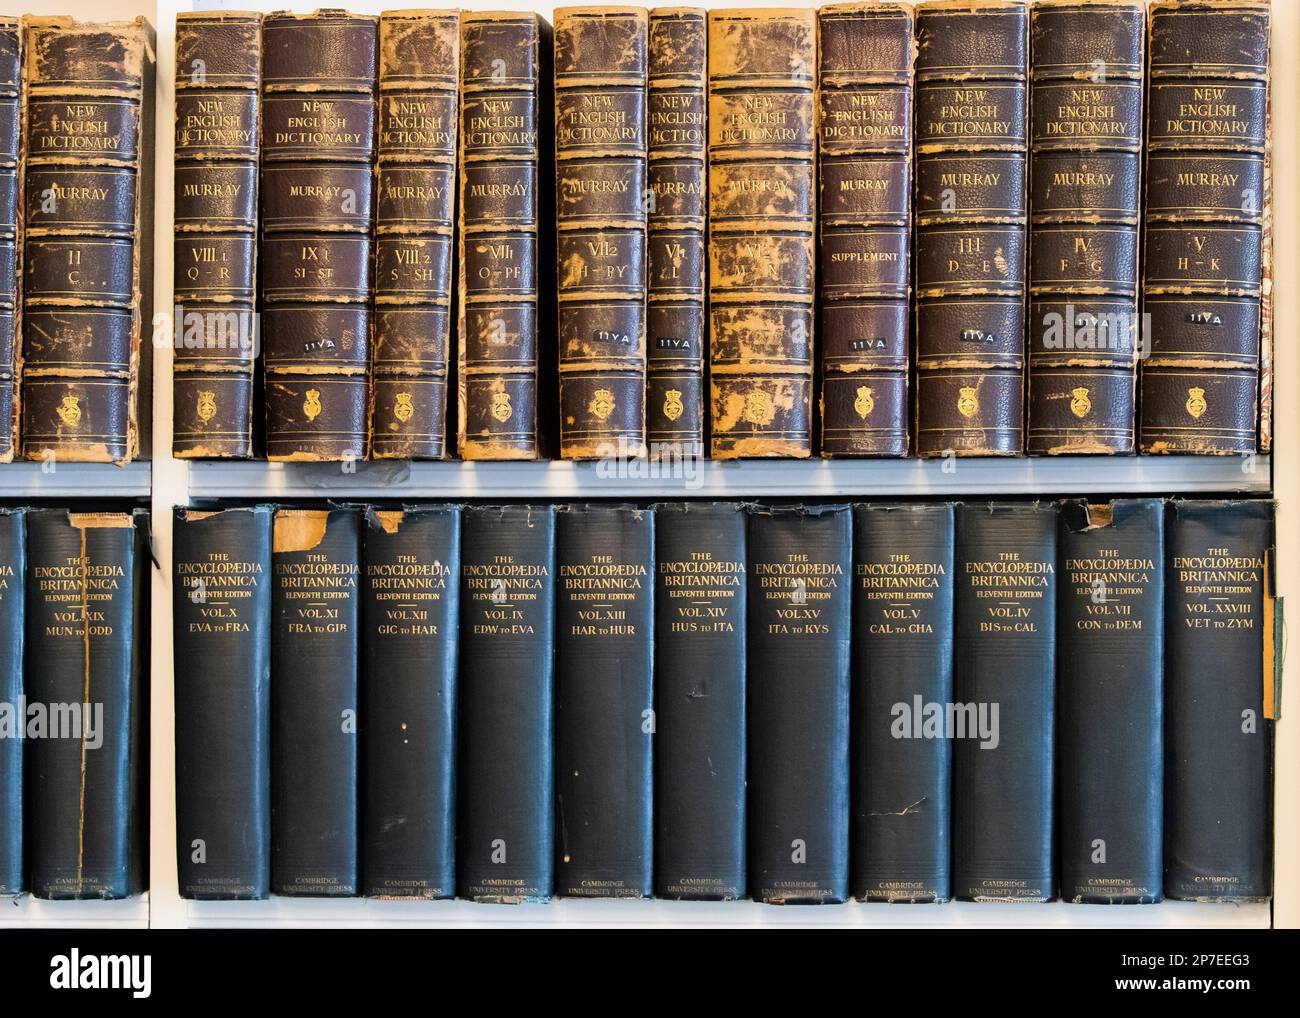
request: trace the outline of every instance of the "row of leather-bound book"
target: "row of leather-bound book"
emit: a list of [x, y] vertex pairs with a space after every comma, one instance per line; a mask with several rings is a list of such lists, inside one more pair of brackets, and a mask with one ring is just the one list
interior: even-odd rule
[[[1269, 13], [1262, 2], [1142, 4], [1138, 2], [837, 4], [818, 9], [560, 8], [552, 31], [536, 14], [425, 12], [182, 16], [178, 27], [177, 312], [176, 453], [185, 456], [252, 456], [253, 419], [263, 417], [270, 459], [610, 457], [654, 453], [754, 457], [1253, 452], [1270, 441], [1263, 370]], [[264, 408], [257, 410], [252, 349], [211, 342], [235, 308], [260, 312]]]
[[1254, 902], [1271, 896], [1270, 784], [1274, 701], [1273, 508], [1268, 502], [1150, 501], [767, 506], [720, 503], [291, 508], [176, 509], [173, 565], [177, 852], [180, 894], [192, 898], [355, 896], [519, 902], [560, 898], [754, 899], [772, 903], [992, 901], [1156, 902], [1163, 898]]
[[[595, 458], [663, 454], [745, 457], [1183, 453], [1236, 454], [1271, 448], [1271, 360], [1268, 4], [1255, 0], [972, 2], [836, 4], [816, 9], [559, 8], [550, 24], [532, 13], [403, 11], [381, 15], [180, 13], [175, 36], [174, 292], [153, 323], [154, 339], [174, 347], [174, 455], [286, 460]], [[58, 18], [0, 22], [0, 247], [0, 360], [0, 455], [127, 461], [137, 452], [141, 333], [147, 306], [150, 49], [148, 25], [81, 25]]]

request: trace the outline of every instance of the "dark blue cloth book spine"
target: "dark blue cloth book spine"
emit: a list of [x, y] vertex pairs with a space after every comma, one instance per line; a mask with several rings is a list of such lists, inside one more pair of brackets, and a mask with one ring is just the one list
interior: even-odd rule
[[281, 510], [276, 514], [273, 539], [272, 710], [272, 892], [289, 896], [355, 896], [358, 892], [358, 666], [360, 511], [348, 507], [328, 510]]
[[479, 901], [513, 903], [548, 899], [552, 895], [554, 868], [554, 594], [556, 513], [553, 506], [472, 506], [464, 509], [461, 576], [461, 658], [459, 700], [459, 757], [458, 896]]
[[23, 650], [24, 640], [26, 547], [23, 511], [0, 508], [0, 706], [8, 706], [9, 727], [0, 723], [0, 895], [14, 895], [24, 890], [23, 841], [23, 739], [26, 723], [25, 712], [20, 710], [23, 696]]
[[951, 505], [870, 504], [854, 507], [852, 748], [852, 831], [851, 894], [865, 901], [938, 902], [951, 896], [951, 742], [935, 722], [952, 699], [953, 597], [953, 510]]
[[192, 899], [264, 899], [270, 892], [270, 659], [272, 506], [259, 506], [212, 512], [177, 507], [173, 527], [173, 613], [177, 853], [180, 895]]
[[1053, 785], [1057, 539], [1057, 509], [1053, 504], [966, 504], [957, 508], [954, 662], [954, 707], [946, 720], [953, 739], [953, 896], [974, 901], [1047, 901], [1055, 895], [1053, 864]]
[[739, 504], [676, 503], [656, 506], [655, 781], [655, 868], [657, 897], [681, 900], [730, 900], [746, 894], [745, 807], [746, 512]]
[[1058, 757], [1060, 892], [1062, 899], [1080, 903], [1125, 904], [1158, 902], [1162, 896], [1164, 599], [1164, 503], [1159, 500], [1123, 500], [1097, 506], [1074, 500], [1061, 505], [1058, 641]]
[[653, 615], [654, 517], [650, 510], [611, 505], [562, 507], [557, 522], [556, 655], [556, 791], [557, 807], [556, 890], [559, 895], [577, 897], [646, 897], [652, 895], [653, 663]]
[[139, 598], [146, 558], [144, 513], [73, 513], [60, 509], [27, 510], [27, 551], [25, 678], [27, 703], [42, 708], [47, 722], [42, 731], [28, 731], [25, 786], [30, 888], [39, 899], [120, 899], [139, 893], [143, 889], [142, 714], [140, 668], [142, 648], [147, 648]]
[[363, 891], [367, 896], [434, 899], [455, 895], [455, 805], [457, 657], [459, 624], [460, 510], [458, 506], [433, 506], [395, 510], [367, 510], [363, 546], [362, 688], [363, 692], [362, 763], [362, 845]]
[[749, 585], [747, 686], [748, 690], [749, 862], [751, 897], [772, 904], [819, 904], [845, 901], [849, 893], [849, 725], [852, 540], [851, 510], [842, 506], [752, 509], [748, 526]]
[[1263, 715], [1264, 660], [1264, 604], [1267, 561], [1274, 539], [1274, 506], [1268, 502], [1171, 502], [1167, 524], [1166, 736], [1165, 893], [1169, 898], [1200, 901], [1258, 901], [1271, 897], [1270, 728]]

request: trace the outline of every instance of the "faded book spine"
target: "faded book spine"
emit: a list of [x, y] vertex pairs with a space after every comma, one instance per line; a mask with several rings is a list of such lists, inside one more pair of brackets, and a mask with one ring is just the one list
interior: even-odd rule
[[371, 359], [370, 453], [373, 458], [440, 459], [446, 455], [447, 393], [452, 307], [451, 291], [457, 150], [460, 41], [459, 15], [453, 11], [394, 11], [379, 18], [377, 188], [375, 224], [374, 335]]
[[30, 702], [91, 712], [86, 717], [31, 740], [26, 749], [27, 841], [31, 892], [44, 899], [121, 899], [141, 892], [143, 885], [143, 759], [140, 666], [147, 657], [147, 627], [139, 593], [148, 552], [144, 542], [143, 513], [70, 513], [59, 508], [27, 511], [26, 640], [26, 696]]
[[1145, 30], [1145, 6], [1133, 0], [1054, 0], [1033, 5], [1031, 17], [1031, 193], [1028, 452], [1044, 454], [1129, 454], [1134, 451], [1137, 353], [1142, 332], [1137, 314]]
[[457, 674], [459, 637], [460, 507], [428, 506], [397, 510], [367, 509], [362, 551], [362, 683], [365, 726], [361, 828], [362, 893], [372, 897], [434, 899], [455, 896], [456, 829], [455, 818]]
[[822, 386], [821, 452], [823, 456], [906, 456], [908, 449], [911, 264], [911, 191], [914, 16], [908, 5], [871, 3], [830, 5], [820, 10], [820, 314]]
[[732, 900], [746, 894], [745, 824], [746, 810], [745, 668], [747, 583], [745, 546], [746, 512], [742, 504], [675, 503], [656, 506], [656, 611], [655, 884], [657, 897], [678, 900]]
[[554, 214], [552, 148], [550, 137], [550, 27], [535, 13], [465, 12], [461, 22], [460, 200], [459, 213], [458, 442], [459, 455], [466, 460], [531, 460], [543, 457], [543, 419], [554, 408], [543, 367], [553, 363], [543, 339], [551, 334], [552, 295], [554, 277], [550, 256], [539, 260], [540, 239]]
[[253, 455], [253, 391], [257, 333], [255, 317], [258, 171], [261, 125], [262, 15], [250, 13], [178, 12], [176, 34], [174, 220], [174, 307], [173, 454], [182, 459], [199, 457], [245, 459]]
[[1064, 900], [1080, 903], [1126, 904], [1158, 902], [1162, 895], [1164, 672], [1165, 506], [1161, 500], [1122, 500], [1094, 506], [1079, 500], [1062, 504], [1060, 527], [1060, 585], [1058, 639], [1058, 725], [1060, 894]]
[[941, 902], [951, 898], [951, 741], [933, 728], [934, 713], [953, 701], [953, 508], [949, 505], [866, 504], [854, 508], [853, 611], [853, 684], [851, 702], [852, 830], [851, 893], [862, 901]]
[[19, 385], [20, 349], [18, 325], [20, 288], [18, 272], [20, 187], [22, 171], [20, 164], [21, 140], [21, 28], [18, 18], [0, 17], [0, 464], [12, 461], [19, 446], [17, 389]]
[[1012, 456], [1022, 453], [1025, 355], [1027, 206], [1027, 3], [986, 0], [958, 3], [942, 0], [917, 7], [915, 243], [916, 331], [916, 449], [923, 456]]
[[554, 56], [560, 430], [560, 455], [568, 460], [645, 455], [647, 208], [647, 148], [646, 119], [648, 12], [640, 7], [575, 7], [556, 10]]
[[1150, 323], [1151, 349], [1141, 371], [1141, 451], [1151, 453], [1229, 455], [1255, 451], [1261, 350], [1262, 242], [1268, 112], [1270, 11], [1268, 3], [1181, 1], [1157, 3], [1151, 8], [1143, 310]]
[[341, 461], [365, 458], [366, 449], [372, 278], [372, 166], [375, 147], [376, 18], [325, 9], [314, 14], [275, 13], [264, 18], [263, 133], [261, 191], [262, 211], [260, 265], [267, 457], [271, 460]]
[[810, 457], [812, 450], [812, 416], [816, 194], [815, 177], [816, 140], [814, 90], [817, 67], [817, 30], [815, 9], [709, 11], [709, 198], [710, 396], [711, 453], [714, 458], [765, 457]]
[[648, 165], [652, 202], [649, 217], [649, 274], [647, 304], [647, 438], [653, 449], [678, 456], [699, 457], [704, 453], [704, 372], [706, 228], [706, 11], [694, 8], [656, 8], [649, 20]]
[[950, 715], [953, 746], [952, 817], [954, 898], [973, 901], [1048, 901], [1055, 896], [1053, 857], [1054, 802], [1055, 628], [1057, 609], [1057, 509], [1055, 505], [970, 503], [958, 507], [956, 515], [956, 563], [953, 702], [964, 707]]
[[[23, 671], [25, 616], [26, 548], [24, 510], [0, 508], [0, 702], [11, 705], [20, 704], [24, 691]], [[0, 895], [12, 896], [21, 893], [25, 887], [23, 807], [23, 739], [7, 737], [0, 740]], [[25, 726], [26, 717], [18, 717], [17, 724]]]
[[353, 508], [327, 510], [279, 510], [275, 517], [273, 537], [272, 640], [272, 894], [292, 896], [353, 896], [358, 894], [358, 652], [360, 548], [360, 513]]
[[565, 897], [648, 898], [653, 892], [653, 688], [654, 516], [652, 511], [613, 504], [562, 507], [557, 520], [555, 758], [556, 778], [556, 894]]
[[266, 898], [270, 891], [271, 814], [270, 731], [271, 696], [270, 667], [272, 507], [257, 507], [211, 512], [177, 507], [173, 527], [173, 588], [175, 687], [176, 838], [179, 894], [184, 898], [207, 900]]
[[151, 172], [152, 135], [149, 113], [153, 96], [153, 33], [145, 19], [111, 24], [80, 23], [67, 18], [29, 18], [24, 21], [25, 153], [23, 277], [23, 455], [29, 459], [125, 463], [137, 457], [139, 443], [138, 396], [147, 251], [150, 240], [140, 229], [146, 210], [142, 182]]
[[1264, 717], [1263, 684], [1274, 680], [1264, 669], [1264, 649], [1274, 635], [1266, 630], [1264, 606], [1274, 542], [1274, 505], [1269, 502], [1172, 502], [1167, 523], [1166, 736], [1164, 877], [1166, 896], [1182, 901], [1266, 901], [1272, 894], [1272, 854], [1270, 746], [1272, 727]]
[[756, 900], [772, 904], [820, 904], [844, 902], [849, 895], [849, 740], [852, 520], [848, 506], [752, 509], [748, 526], [748, 759], [750, 895]]
[[554, 645], [555, 507], [548, 505], [471, 506], [464, 509], [461, 605], [462, 666], [459, 695], [457, 894], [476, 901], [511, 903], [546, 900], [552, 895], [554, 864]]

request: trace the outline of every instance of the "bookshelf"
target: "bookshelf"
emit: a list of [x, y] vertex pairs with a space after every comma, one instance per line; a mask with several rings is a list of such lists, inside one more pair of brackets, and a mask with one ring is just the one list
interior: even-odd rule
[[[1275, 413], [1276, 454], [1252, 460], [1173, 458], [917, 461], [697, 463], [686, 470], [642, 476], [607, 475], [597, 464], [357, 464], [354, 472], [323, 465], [184, 462], [170, 458], [172, 360], [167, 347], [154, 350], [153, 460], [124, 469], [60, 467], [53, 476], [41, 474], [39, 465], [7, 466], [0, 475], [3, 498], [150, 498], [156, 557], [162, 568], [152, 571], [153, 618], [151, 656], [150, 894], [125, 902], [0, 902], [0, 925], [215, 927], [624, 926], [813, 927], [1164, 928], [1300, 926], [1300, 815], [1290, 806], [1300, 798], [1300, 712], [1293, 707], [1277, 726], [1275, 773], [1275, 898], [1272, 905], [1236, 906], [1174, 902], [1131, 908], [1069, 905], [948, 905], [892, 907], [858, 904], [800, 909], [736, 903], [573, 901], [509, 908], [458, 901], [424, 902], [276, 898], [260, 902], [190, 902], [178, 897], [175, 861], [171, 599], [171, 508], [226, 498], [237, 501], [394, 499], [399, 500], [769, 497], [794, 499], [935, 498], [1143, 494], [1264, 495], [1271, 491], [1280, 502], [1277, 588], [1281, 595], [1300, 588], [1300, 541], [1294, 540], [1300, 496], [1300, 464], [1295, 441], [1300, 431], [1300, 356], [1293, 338], [1300, 334], [1296, 193], [1284, 184], [1275, 196], [1276, 386]], [[176, 11], [202, 7], [310, 10], [323, 5], [312, 0], [216, 0], [199, 4], [165, 0], [155, 6], [126, 0], [43, 0], [24, 3], [4, 2], [5, 10], [62, 12], [100, 18], [145, 12], [158, 28], [157, 130], [154, 283], [160, 309], [172, 288], [171, 244], [172, 100], [174, 23]], [[1294, 99], [1300, 82], [1300, 5], [1284, 0], [1275, 5], [1274, 94]], [[1300, 168], [1300, 142], [1291, 131], [1275, 132], [1275, 179], [1289, 182]], [[552, 4], [461, 0], [460, 7], [552, 11]], [[347, 8], [375, 13], [401, 4], [357, 0]], [[1289, 662], [1284, 686], [1300, 686], [1300, 665]], [[785, 0], [789, 6], [818, 6], [807, 0]], [[704, 0], [703, 7], [739, 5]]]

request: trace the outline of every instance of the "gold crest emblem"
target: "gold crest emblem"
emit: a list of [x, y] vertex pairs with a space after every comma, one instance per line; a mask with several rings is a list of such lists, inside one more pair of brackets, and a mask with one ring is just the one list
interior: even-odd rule
[[80, 397], [73, 395], [64, 395], [61, 404], [57, 409], [57, 414], [64, 423], [70, 427], [76, 427], [81, 419], [82, 412], [79, 406]]
[[979, 410], [979, 403], [975, 387], [961, 387], [956, 405], [959, 412], [963, 417], [972, 418]]
[[503, 423], [509, 420], [513, 412], [510, 394], [506, 392], [494, 392], [492, 396], [490, 412], [497, 421]]
[[745, 393], [744, 408], [742, 416], [744, 420], [755, 425], [764, 426], [771, 424], [775, 416], [775, 407], [774, 402], [770, 394], [764, 390], [755, 389]]
[[197, 395], [196, 408], [196, 414], [201, 422], [206, 423], [216, 415], [217, 407], [215, 392], [207, 390], [200, 390]]
[[588, 411], [601, 422], [607, 421], [615, 407], [614, 394], [608, 389], [602, 388], [595, 390], [592, 400], [588, 404]]
[[321, 403], [319, 390], [312, 388], [306, 391], [303, 407], [303, 411], [308, 421], [314, 421], [320, 414], [323, 408]]
[[668, 389], [665, 393], [665, 400], [663, 406], [663, 412], [665, 417], [670, 421], [676, 421], [682, 414], [684, 410], [684, 405], [681, 398], [682, 394], [680, 390], [672, 389]]
[[1085, 387], [1077, 387], [1072, 390], [1072, 398], [1070, 404], [1071, 412], [1079, 419], [1085, 418], [1089, 413], [1092, 407], [1089, 395], [1089, 390]]
[[413, 397], [411, 393], [407, 392], [399, 392], [395, 394], [395, 403], [393, 413], [397, 420], [404, 423], [410, 420], [414, 413]]
[[1194, 420], [1202, 417], [1208, 409], [1208, 405], [1205, 395], [1205, 389], [1198, 387], [1193, 387], [1188, 389], [1188, 399], [1186, 403], [1187, 412]]
[[873, 388], [866, 386], [861, 386], [857, 388], [854, 408], [860, 418], [865, 419], [870, 416], [874, 408]]

